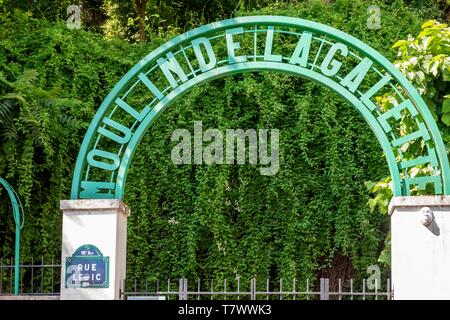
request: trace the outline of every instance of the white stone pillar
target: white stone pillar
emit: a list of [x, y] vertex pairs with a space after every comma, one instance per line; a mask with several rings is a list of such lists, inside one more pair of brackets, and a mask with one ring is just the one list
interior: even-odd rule
[[[119, 298], [119, 290], [123, 290], [122, 286], [126, 270], [127, 219], [130, 213], [129, 209], [122, 201], [113, 199], [88, 199], [84, 200], [64, 200], [60, 201], [60, 207], [63, 212], [62, 251], [61, 261], [62, 265], [61, 272], [61, 300], [84, 299], [86, 300], [97, 299], [111, 300]], [[87, 282], [83, 283], [84, 287], [70, 285], [66, 288], [66, 261], [73, 261], [72, 257], [77, 249], [85, 247], [87, 245], [94, 246], [100, 250], [104, 257], [109, 258], [109, 267], [108, 274], [109, 282], [101, 287], [89, 287]], [[90, 265], [91, 273], [97, 271], [98, 265]], [[88, 255], [94, 253], [80, 249], [81, 254]], [[83, 269], [80, 274], [90, 274]], [[80, 261], [86, 261], [83, 256]]]
[[450, 196], [408, 196], [406, 197], [395, 197], [390, 201], [389, 212], [391, 216], [392, 283], [395, 300], [414, 299], [450, 299]]

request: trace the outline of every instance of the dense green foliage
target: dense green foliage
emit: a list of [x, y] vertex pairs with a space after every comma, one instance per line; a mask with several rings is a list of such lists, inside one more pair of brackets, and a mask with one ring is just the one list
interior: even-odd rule
[[[376, 263], [385, 238], [387, 221], [384, 215], [371, 213], [366, 206], [369, 197], [365, 184], [368, 180], [377, 181], [387, 175], [385, 160], [374, 136], [357, 112], [335, 95], [317, 84], [286, 75], [261, 73], [236, 76], [211, 82], [193, 90], [169, 109], [149, 131], [135, 156], [127, 182], [125, 202], [133, 209], [129, 219], [128, 272], [130, 278], [207, 277], [233, 277], [314, 278], [319, 275], [347, 277], [364, 273], [367, 266]], [[59, 200], [68, 198], [71, 176], [77, 152], [87, 125], [106, 94], [127, 70], [143, 56], [162, 43], [162, 39], [150, 29], [147, 44], [130, 44], [118, 39], [108, 40], [97, 34], [81, 30], [69, 30], [64, 24], [45, 21], [20, 12], [5, 13], [0, 16], [0, 174], [14, 186], [25, 204], [26, 219], [22, 242], [22, 256], [59, 256], [61, 231]], [[261, 176], [256, 166], [175, 166], [170, 160], [172, 131], [178, 127], [193, 131], [193, 120], [203, 120], [203, 128], [280, 128], [280, 170], [276, 176]], [[273, 14], [300, 17], [325, 23], [352, 34], [393, 60], [396, 52], [389, 50], [397, 40], [416, 33], [423, 21], [419, 12], [397, 1], [389, 5], [380, 4], [383, 14], [381, 30], [367, 30], [367, 1], [338, 0], [328, 4], [318, 1], [308, 1], [296, 6], [276, 4], [257, 11], [236, 11], [235, 15], [256, 14]], [[3, 191], [0, 206], [0, 256], [11, 256], [13, 248], [13, 221]]]
[[[100, 36], [76, 30], [70, 31], [63, 25], [54, 25], [31, 18], [24, 13], [16, 13], [2, 16], [1, 45], [1, 113], [1, 175], [11, 181], [22, 198], [27, 208], [27, 219], [23, 242], [24, 255], [57, 255], [60, 238], [60, 225], [59, 200], [68, 197], [73, 166], [81, 140], [86, 128], [96, 109], [108, 91], [133, 64], [158, 44], [146, 47], [134, 47], [119, 41], [104, 41]], [[2, 211], [6, 216], [2, 220], [2, 255], [11, 255], [11, 221], [8, 214], [7, 203], [2, 201]]]
[[[400, 40], [393, 45], [398, 51], [398, 59], [395, 64], [404, 75], [413, 83], [428, 105], [438, 125], [447, 149], [450, 142], [450, 31], [448, 25], [432, 20], [423, 24], [421, 32], [416, 37], [410, 36], [405, 40]], [[376, 209], [382, 213], [386, 213], [389, 202], [392, 196], [392, 191], [389, 183], [391, 179], [388, 177], [378, 182], [369, 185], [374, 196], [368, 202], [372, 212]], [[394, 104], [399, 104], [394, 96], [379, 97], [380, 108], [388, 108]], [[403, 130], [406, 134], [415, 131], [413, 123], [408, 115], [403, 115], [402, 122]], [[414, 157], [418, 148], [424, 148], [417, 142], [407, 146], [404, 150], [404, 157]], [[424, 175], [433, 169], [428, 165], [415, 168], [408, 173], [412, 177]], [[387, 237], [387, 246], [380, 257], [380, 261], [390, 264], [389, 237]], [[431, 194], [429, 190], [424, 190], [419, 194]]]
[[[416, 38], [411, 35], [405, 40], [400, 40], [393, 45], [398, 51], [398, 57], [395, 63], [398, 68], [415, 86], [426, 102], [432, 114], [438, 125], [445, 144], [450, 143], [450, 73], [450, 28], [445, 24], [432, 20], [423, 24], [421, 31]], [[392, 194], [389, 188], [390, 177], [373, 186], [373, 192], [377, 194], [370, 204], [372, 211], [378, 205], [381, 212], [385, 212]], [[398, 104], [396, 97], [390, 96], [378, 97], [380, 107], [385, 109], [389, 108], [394, 104]], [[402, 117], [403, 130], [406, 134], [414, 131], [414, 125], [407, 114]], [[419, 147], [423, 147], [415, 143], [407, 146], [404, 150], [404, 157], [413, 157]], [[412, 177], [421, 175], [433, 168], [422, 166], [409, 173]], [[424, 194], [430, 193], [425, 190]]]
[[[79, 0], [75, 1], [69, 0], [0, 0], [9, 11], [15, 8], [32, 12], [35, 17], [52, 21], [65, 21], [67, 17], [67, 6], [75, 4], [81, 6], [82, 27], [91, 31], [102, 32], [108, 37], [113, 38], [119, 37], [132, 42], [152, 40], [155, 35], [163, 35], [180, 33], [199, 25], [232, 17], [246, 11], [257, 9], [262, 9], [268, 6], [280, 6], [289, 5], [295, 7], [310, 6], [310, 0], [178, 0]], [[450, 20], [450, 0], [401, 0], [401, 2], [415, 9], [422, 16], [432, 19]], [[395, 5], [400, 0], [357, 0], [366, 4], [363, 9], [374, 4]], [[339, 10], [346, 10], [346, 4], [338, 0], [316, 0], [328, 3], [338, 2]], [[364, 9], [358, 15], [365, 15]]]

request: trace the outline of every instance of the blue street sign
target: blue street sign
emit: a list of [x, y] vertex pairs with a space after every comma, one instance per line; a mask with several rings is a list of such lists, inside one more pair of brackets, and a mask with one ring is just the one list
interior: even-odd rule
[[80, 247], [75, 251], [71, 257], [67, 257], [66, 259], [65, 288], [109, 288], [109, 257], [105, 257], [96, 246], [88, 244]]

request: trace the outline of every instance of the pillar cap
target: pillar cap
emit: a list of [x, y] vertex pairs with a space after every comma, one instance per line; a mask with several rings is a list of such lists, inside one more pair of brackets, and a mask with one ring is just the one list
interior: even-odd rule
[[426, 206], [431, 207], [441, 206], [450, 207], [450, 195], [432, 195], [428, 196], [403, 196], [393, 197], [390, 202], [388, 212], [391, 216], [395, 209], [400, 208], [405, 208], [418, 207], [420, 208]]
[[110, 210], [117, 209], [129, 216], [130, 212], [130, 208], [122, 201], [117, 199], [79, 199], [75, 200], [60, 200], [60, 209], [65, 212], [70, 211], [91, 211]]

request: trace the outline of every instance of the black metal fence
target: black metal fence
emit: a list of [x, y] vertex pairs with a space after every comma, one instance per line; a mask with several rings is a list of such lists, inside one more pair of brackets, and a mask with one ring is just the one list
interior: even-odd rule
[[264, 280], [265, 284], [254, 278], [247, 283], [243, 283], [240, 279], [236, 279], [231, 282], [225, 279], [219, 284], [212, 279], [206, 283], [199, 279], [191, 282], [184, 278], [175, 281], [170, 279], [162, 283], [158, 280], [141, 282], [137, 281], [124, 281], [122, 287], [127, 289], [120, 294], [121, 299], [136, 300], [203, 300], [208, 299], [213, 300], [217, 299], [224, 300], [281, 300], [285, 299], [296, 300], [391, 300], [393, 296], [390, 279], [386, 280], [385, 284], [378, 283], [376, 279], [369, 284], [365, 278], [358, 283], [352, 279], [345, 281], [338, 279], [336, 284], [330, 290], [330, 280], [326, 278], [321, 278], [317, 289], [313, 289], [308, 279], [303, 284], [294, 279], [289, 284], [280, 279], [276, 285], [269, 279]]
[[[235, 300], [331, 300], [390, 300], [393, 296], [390, 279], [378, 283], [376, 279], [356, 281], [352, 279], [344, 281], [338, 278], [333, 284], [328, 278], [321, 278], [316, 284], [307, 279], [301, 282], [296, 279], [289, 281], [282, 279], [275, 281], [268, 279], [258, 279], [254, 278], [243, 280], [239, 278], [230, 280], [224, 279], [220, 281], [212, 279], [205, 281], [198, 279], [189, 281], [185, 278], [180, 279], [169, 279], [165, 281], [136, 279], [137, 280], [126, 280], [121, 284], [120, 299], [139, 300]], [[37, 259], [31, 258], [28, 263], [20, 263], [19, 288], [19, 294], [30, 296], [60, 296], [61, 264], [54, 259], [47, 261], [43, 258]], [[12, 295], [14, 291], [14, 258], [0, 258], [0, 295]]]
[[[60, 290], [61, 264], [53, 258], [48, 261], [46, 261], [43, 257], [39, 259], [30, 258], [29, 262], [21, 262], [19, 266], [20, 271], [19, 280], [19, 295], [59, 295]], [[12, 295], [14, 292], [14, 258], [0, 258], [0, 295]]]

